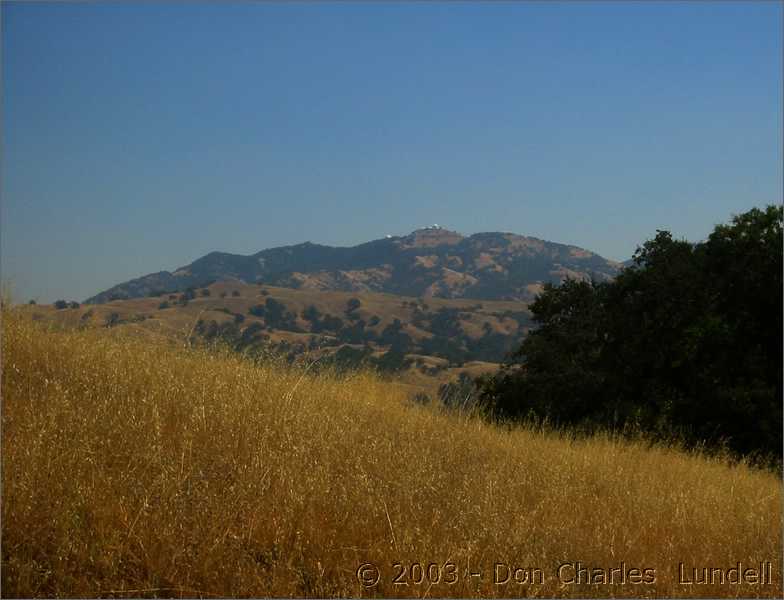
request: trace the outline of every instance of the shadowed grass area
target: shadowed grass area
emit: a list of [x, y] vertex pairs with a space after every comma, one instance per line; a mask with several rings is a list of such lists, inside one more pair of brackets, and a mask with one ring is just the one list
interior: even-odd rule
[[[574, 441], [557, 434], [521, 428], [507, 430], [480, 420], [409, 405], [404, 389], [364, 373], [347, 376], [309, 373], [277, 364], [255, 365], [232, 356], [135, 339], [113, 330], [56, 331], [4, 310], [2, 333], [2, 596], [522, 596], [782, 596], [781, 480], [776, 475], [740, 464], [603, 436]], [[678, 585], [678, 565], [732, 568], [740, 560], [745, 568], [772, 561], [771, 584]], [[655, 583], [621, 583], [616, 573], [614, 585], [566, 584], [555, 575], [560, 564], [579, 562], [591, 567], [655, 569]], [[494, 563], [541, 568], [543, 584], [493, 584]], [[380, 568], [380, 583], [366, 588], [357, 579], [357, 568], [371, 562]], [[424, 565], [422, 581], [415, 566], [395, 586], [396, 563]]]

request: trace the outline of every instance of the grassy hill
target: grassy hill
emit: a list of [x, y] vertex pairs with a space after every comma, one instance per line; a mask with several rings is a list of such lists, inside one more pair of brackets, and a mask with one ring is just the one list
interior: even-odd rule
[[[2, 592], [3, 596], [169, 596], [350, 596], [782, 597], [782, 481], [774, 474], [668, 447], [620, 441], [607, 436], [579, 441], [552, 432], [494, 426], [480, 419], [412, 405], [404, 388], [366, 373], [319, 373], [275, 363], [256, 365], [233, 354], [222, 355], [199, 348], [175, 347], [167, 330], [183, 331], [194, 322], [191, 313], [150, 328], [150, 318], [127, 327], [62, 328], [31, 320], [28, 310], [4, 311], [2, 327]], [[740, 560], [745, 568], [772, 561], [771, 584], [682, 585], [678, 581], [679, 562], [691, 578], [691, 567], [733, 568]], [[529, 583], [493, 583], [496, 563], [525, 569]], [[613, 577], [614, 583], [569, 582], [586, 565], [595, 580]], [[646, 582], [632, 583], [631, 569], [646, 570]], [[104, 319], [103, 311], [121, 310], [98, 306], [90, 319]], [[85, 312], [73, 309], [72, 316], [80, 321]], [[161, 301], [148, 299], [133, 310]]]
[[[275, 349], [294, 358], [312, 361], [340, 353], [339, 360], [353, 367], [371, 360], [409, 386], [411, 392], [422, 391], [434, 396], [440, 385], [464, 372], [474, 375], [495, 370], [507, 352], [517, 347], [529, 328], [529, 314], [524, 304], [516, 301], [477, 301], [464, 299], [414, 298], [390, 294], [319, 291], [247, 284], [237, 281], [221, 281], [188, 293], [165, 294], [57, 310], [54, 306], [29, 306], [25, 309], [36, 317], [72, 327], [87, 328], [119, 327], [138, 336], [169, 339], [174, 343], [228, 340], [241, 351], [262, 347]], [[358, 307], [350, 309], [350, 302], [358, 302]]]

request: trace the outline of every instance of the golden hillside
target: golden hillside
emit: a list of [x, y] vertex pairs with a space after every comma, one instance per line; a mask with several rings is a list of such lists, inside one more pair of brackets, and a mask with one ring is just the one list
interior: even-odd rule
[[[25, 308], [34, 318], [53, 321], [64, 326], [83, 328], [104, 328], [109, 324], [140, 337], [168, 339], [179, 345], [191, 338], [206, 341], [200, 334], [214, 322], [218, 326], [232, 326], [238, 314], [243, 320], [235, 327], [240, 334], [254, 328], [259, 328], [250, 345], [263, 343], [312, 360], [334, 353], [346, 345], [358, 351], [368, 347], [374, 357], [381, 357], [393, 347], [383, 334], [397, 319], [401, 324], [401, 331], [412, 342], [405, 352], [410, 362], [409, 366], [391, 375], [408, 387], [412, 393], [425, 392], [434, 397], [440, 384], [455, 379], [461, 371], [475, 375], [496, 370], [507, 349], [515, 349], [530, 327], [526, 305], [517, 301], [477, 301], [464, 299], [414, 298], [390, 294], [319, 291], [247, 284], [234, 281], [213, 283], [205, 288], [197, 288], [188, 303], [181, 303], [182, 293], [115, 301], [58, 310], [51, 305], [29, 306]], [[307, 307], [314, 307], [323, 315], [341, 320], [343, 333], [330, 329], [319, 330], [302, 316]], [[269, 299], [279, 303], [294, 317], [285, 323], [272, 322], [254, 311], [254, 307], [263, 306]], [[432, 319], [442, 319], [447, 316], [452, 330], [438, 330]], [[347, 316], [347, 303], [353, 299], [360, 300], [360, 307]], [[361, 331], [353, 336], [342, 335], [359, 323], [363, 324]], [[486, 339], [495, 345], [487, 351]]]
[[[7, 311], [3, 316], [2, 368], [2, 596], [316, 596], [486, 596], [781, 597], [781, 479], [773, 474], [668, 448], [601, 437], [577, 442], [546, 431], [502, 428], [474, 418], [409, 405], [404, 389], [367, 374], [317, 376], [275, 364], [255, 365], [241, 358], [136, 339], [127, 328], [57, 329]], [[679, 585], [678, 564], [692, 577], [691, 567], [733, 568], [740, 560], [743, 569], [771, 561], [770, 583]], [[503, 582], [508, 567], [528, 583]]]

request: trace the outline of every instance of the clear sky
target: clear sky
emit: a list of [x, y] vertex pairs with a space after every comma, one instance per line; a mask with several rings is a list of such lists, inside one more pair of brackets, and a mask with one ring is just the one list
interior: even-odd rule
[[782, 200], [782, 3], [745, 1], [680, 3], [609, 2], [605, 3], [267, 3], [2, 3], [2, 277], [12, 282], [16, 300], [82, 299], [129, 278], [182, 266], [213, 249], [246, 254], [273, 246], [305, 242], [350, 245], [436, 223], [466, 233], [503, 230], [585, 247], [613, 259], [628, 259], [637, 245], [663, 228], [695, 242], [734, 213]]

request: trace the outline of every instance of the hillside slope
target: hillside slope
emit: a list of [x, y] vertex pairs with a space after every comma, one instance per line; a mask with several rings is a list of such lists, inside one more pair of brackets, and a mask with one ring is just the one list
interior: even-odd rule
[[58, 310], [53, 306], [38, 305], [21, 308], [35, 318], [75, 328], [115, 328], [150, 338], [163, 338], [180, 343], [224, 341], [240, 351], [271, 350], [313, 361], [332, 357], [346, 367], [357, 367], [364, 363], [374, 363], [389, 375], [393, 373], [410, 386], [413, 393], [424, 392], [434, 397], [439, 386], [465, 372], [473, 376], [495, 370], [508, 352], [517, 348], [531, 326], [528, 310], [524, 304], [516, 301], [478, 301], [463, 299], [422, 299], [371, 292], [358, 293], [321, 291], [245, 284], [235, 281], [222, 281], [189, 292], [123, 300]]
[[[2, 320], [2, 541], [2, 593], [8, 597], [290, 597], [450, 597], [612, 597], [782, 597], [781, 480], [775, 475], [667, 448], [600, 438], [578, 442], [526, 429], [505, 430], [477, 420], [407, 405], [403, 390], [363, 373], [344, 378], [325, 373], [318, 376], [272, 364], [256, 366], [242, 359], [129, 339], [123, 328], [53, 331], [38, 323], [6, 313]], [[677, 566], [734, 568], [740, 560], [745, 569], [772, 562], [770, 584], [679, 585]], [[497, 562], [532, 580], [493, 582]], [[599, 570], [601, 581], [573, 580], [580, 565]], [[633, 581], [630, 569], [654, 570], [645, 583]]]
[[607, 279], [615, 275], [621, 265], [580, 248], [507, 233], [481, 233], [465, 237], [455, 232], [437, 228], [425, 228], [401, 237], [390, 237], [350, 247], [332, 247], [309, 243], [268, 249], [249, 256], [213, 252], [173, 272], [160, 271], [115, 286], [88, 299], [86, 303], [102, 303], [110, 300], [143, 297], [155, 291], [181, 291], [220, 280], [231, 280], [321, 291], [380, 292], [419, 297], [460, 298], [491, 300], [532, 300], [545, 282], [560, 282], [564, 277]]

